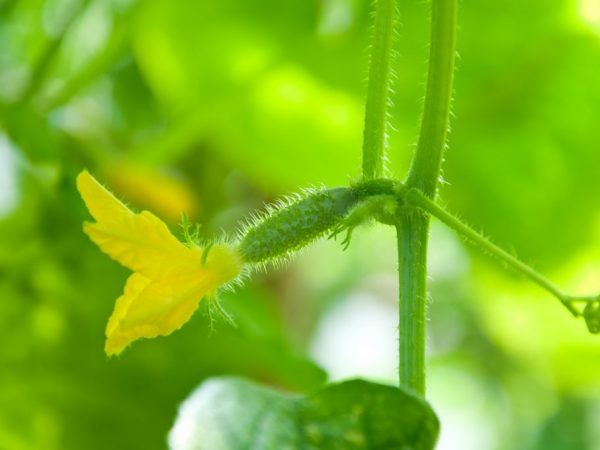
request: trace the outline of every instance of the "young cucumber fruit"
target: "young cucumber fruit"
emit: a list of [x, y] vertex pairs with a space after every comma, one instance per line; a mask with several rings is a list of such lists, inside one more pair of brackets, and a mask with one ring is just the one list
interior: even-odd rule
[[264, 217], [258, 218], [244, 228], [239, 245], [239, 249], [245, 261], [249, 263], [260, 263], [287, 256], [290, 252], [300, 249], [339, 225], [359, 202], [370, 196], [392, 194], [396, 189], [396, 185], [388, 180], [372, 180], [352, 187], [341, 187], [310, 192], [297, 200], [282, 204], [275, 208], [268, 210]]

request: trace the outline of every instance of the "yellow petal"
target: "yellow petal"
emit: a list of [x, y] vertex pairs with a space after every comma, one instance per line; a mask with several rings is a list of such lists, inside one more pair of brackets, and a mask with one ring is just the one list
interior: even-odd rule
[[84, 224], [84, 230], [90, 237], [104, 252], [123, 265], [150, 278], [154, 278], [181, 271], [200, 264], [200, 250], [186, 247], [173, 236], [164, 222], [148, 211], [136, 214], [131, 211], [98, 182], [86, 171], [82, 171], [77, 179], [77, 186], [90, 212], [97, 222]]
[[165, 223], [148, 211], [137, 214], [132, 214], [118, 221], [94, 223], [86, 223], [83, 230], [100, 248], [104, 252], [121, 264], [152, 279], [198, 267], [201, 263], [201, 250], [197, 248], [189, 248], [176, 239], [171, 233]]
[[97, 222], [111, 222], [133, 214], [126, 206], [115, 197], [94, 178], [88, 172], [84, 170], [77, 176], [77, 187], [90, 213]]
[[151, 280], [138, 273], [133, 273], [128, 279], [125, 286], [123, 295], [120, 296], [116, 301], [113, 313], [109, 319], [106, 329], [106, 335], [109, 336], [114, 334], [118, 327], [120, 322], [127, 314], [127, 312], [132, 303], [149, 284], [150, 284]]
[[123, 295], [118, 300], [113, 313], [107, 326], [105, 350], [108, 355], [118, 354], [132, 342], [140, 338], [150, 338], [167, 335], [178, 329], [187, 322], [198, 307], [200, 300], [209, 291], [201, 289], [202, 285], [196, 284], [196, 280], [171, 278], [167, 278], [151, 281], [144, 286], [145, 277], [134, 274], [129, 279]]
[[226, 244], [216, 244], [208, 251], [207, 258], [203, 258], [203, 250], [197, 247], [187, 247], [173, 236], [164, 222], [150, 212], [133, 213], [85, 171], [78, 176], [78, 188], [90, 212], [97, 222], [84, 224], [84, 230], [101, 249], [118, 262], [134, 271], [127, 281], [123, 295], [118, 298], [112, 315], [107, 325], [105, 350], [109, 355], [119, 353], [134, 340], [170, 334], [188, 321], [204, 295], [212, 293], [222, 285], [235, 279], [241, 273], [243, 262], [236, 247]]
[[117, 300], [114, 311], [107, 325], [105, 351], [110, 355], [119, 353], [132, 342], [140, 338], [148, 338], [167, 335], [178, 329], [188, 321], [197, 308], [202, 297], [215, 291], [222, 285], [234, 279], [240, 274], [242, 267], [241, 259], [235, 248], [225, 244], [218, 244], [212, 248], [204, 266], [198, 265], [186, 272], [180, 272], [152, 280], [138, 273], [134, 273], [128, 280], [123, 295]]

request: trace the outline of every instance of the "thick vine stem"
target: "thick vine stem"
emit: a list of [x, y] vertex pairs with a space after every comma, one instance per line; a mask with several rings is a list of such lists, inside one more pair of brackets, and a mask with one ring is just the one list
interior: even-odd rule
[[[454, 66], [456, 17], [456, 0], [432, 0], [432, 11], [429, 67], [424, 110], [417, 149], [413, 159], [407, 182], [407, 187], [418, 189], [429, 198], [435, 197], [446, 140], [446, 134], [448, 126]], [[416, 206], [406, 205], [400, 211], [397, 224], [399, 247], [399, 281], [400, 287], [399, 372], [400, 384], [424, 396], [425, 390], [426, 296], [426, 275], [429, 222], [429, 216], [421, 213]]]
[[367, 179], [375, 178], [382, 175], [386, 143], [388, 112], [393, 74], [392, 66], [393, 56], [393, 39], [397, 22], [397, 13], [396, 0], [377, 0], [369, 74], [369, 79], [366, 102], [363, 141], [363, 176]]
[[451, 101], [455, 54], [456, 0], [432, 0], [432, 7], [430, 53], [427, 86], [421, 128], [417, 148], [412, 163], [407, 181], [407, 186], [420, 188], [428, 197], [435, 197], [446, 141]]
[[425, 395], [425, 359], [426, 293], [427, 259], [428, 227], [422, 225], [428, 218], [417, 210], [413, 210], [403, 215], [401, 224], [397, 225], [399, 263], [400, 291], [399, 342], [400, 347], [399, 360], [399, 372], [400, 384], [413, 390], [421, 395]]
[[[567, 294], [546, 277], [527, 264], [492, 242], [483, 235], [464, 223], [426, 195], [419, 188], [408, 188], [400, 181], [389, 179], [376, 179], [363, 181], [351, 187], [357, 200], [357, 205], [349, 217], [350, 224], [355, 226], [371, 218], [385, 224], [396, 224], [398, 215], [407, 215], [407, 221], [413, 223], [419, 220], [420, 215], [430, 215], [436, 218], [480, 249], [527, 278], [558, 299], [574, 317], [581, 317], [598, 322], [595, 333], [600, 333], [600, 294], [577, 296]], [[399, 242], [404, 240], [407, 254], [415, 252], [415, 244], [413, 236], [398, 226]], [[401, 326], [401, 333], [415, 325], [413, 320]], [[399, 246], [399, 257], [406, 259], [407, 255], [402, 253], [403, 246]], [[415, 291], [414, 286], [407, 284], [406, 290]], [[414, 311], [408, 316], [421, 318], [425, 316], [415, 316]], [[415, 207], [420, 210], [422, 214], [416, 214]], [[355, 211], [358, 220], [352, 220]], [[406, 360], [412, 360], [407, 355]], [[406, 362], [406, 366], [412, 365]]]

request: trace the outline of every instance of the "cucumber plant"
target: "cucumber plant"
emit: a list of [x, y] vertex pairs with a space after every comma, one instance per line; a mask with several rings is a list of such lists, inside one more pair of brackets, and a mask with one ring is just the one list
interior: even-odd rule
[[[432, 0], [429, 66], [420, 132], [410, 168], [404, 180], [387, 178], [384, 164], [389, 151], [388, 130], [394, 120], [388, 112], [394, 80], [395, 46], [399, 16], [398, 0], [376, 0], [365, 110], [361, 176], [349, 186], [306, 191], [273, 206], [248, 220], [237, 237], [226, 242], [200, 244], [190, 237], [185, 245], [173, 239], [159, 219], [146, 213], [134, 214], [113, 198], [86, 174], [89, 190], [81, 193], [98, 223], [87, 225], [87, 233], [109, 255], [135, 272], [118, 303], [110, 323], [114, 352], [120, 351], [134, 339], [168, 334], [186, 322], [197, 306], [199, 294], [216, 299], [218, 286], [235, 282], [239, 276], [284, 260], [319, 237], [346, 234], [343, 245], [351, 245], [352, 230], [365, 221], [374, 220], [396, 228], [399, 266], [399, 388], [354, 381], [329, 386], [312, 397], [300, 398], [275, 392], [241, 380], [223, 378], [207, 382], [201, 389], [192, 441], [171, 443], [178, 448], [228, 449], [249, 447], [263, 449], [296, 448], [401, 448], [430, 449], [435, 445], [439, 426], [436, 416], [424, 399], [426, 391], [425, 350], [428, 240], [431, 216], [435, 217], [467, 240], [531, 280], [557, 298], [575, 318], [582, 317], [591, 333], [600, 333], [600, 296], [577, 297], [566, 294], [545, 277], [477, 232], [440, 206], [436, 199], [447, 140], [453, 88], [457, 14], [457, 0]], [[163, 263], [172, 255], [178, 255], [167, 268]], [[116, 209], [123, 220], [118, 222], [110, 212]], [[162, 262], [153, 266], [152, 257]], [[188, 284], [181, 288], [184, 277]]]

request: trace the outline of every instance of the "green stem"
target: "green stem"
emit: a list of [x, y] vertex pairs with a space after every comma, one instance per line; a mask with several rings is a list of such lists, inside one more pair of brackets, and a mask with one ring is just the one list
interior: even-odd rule
[[377, 0], [372, 49], [369, 72], [369, 79], [366, 102], [363, 141], [363, 175], [365, 179], [375, 178], [381, 176], [383, 171], [383, 162], [386, 148], [387, 118], [393, 74], [392, 68], [393, 54], [393, 38], [397, 21], [397, 13], [396, 0]]
[[496, 257], [520, 273], [521, 273], [557, 298], [566, 306], [573, 315], [577, 317], [579, 313], [572, 303], [574, 301], [586, 301], [586, 297], [578, 298], [569, 296], [564, 293], [553, 283], [541, 274], [509, 253], [497, 246], [439, 206], [433, 201], [427, 197], [419, 189], [411, 188], [404, 195], [404, 201], [409, 204], [416, 206], [426, 211], [431, 214], [485, 251]]
[[413, 159], [406, 186], [419, 188], [429, 197], [434, 198], [440, 174], [443, 154], [446, 144], [446, 136], [448, 127], [452, 90], [455, 50], [456, 8], [456, 0], [432, 0], [431, 36], [429, 68], [423, 116], [421, 124], [421, 129], [416, 152]]
[[[407, 182], [407, 187], [418, 189], [431, 198], [435, 197], [448, 125], [454, 66], [456, 16], [456, 0], [432, 0], [430, 56], [425, 105], [417, 149], [413, 159]], [[406, 205], [399, 213], [397, 226], [399, 245], [400, 316], [399, 343], [400, 348], [399, 363], [400, 384], [425, 396], [425, 355], [426, 311], [426, 276], [429, 217], [414, 206]]]
[[[404, 264], [404, 259], [419, 261], [418, 268], [422, 268], [424, 252], [418, 252], [417, 241], [426, 246], [427, 234], [421, 237], [411, 228], [416, 228], [414, 224], [422, 219], [416, 213], [415, 208], [422, 210], [422, 214], [432, 215], [479, 248], [498, 259], [554, 296], [577, 318], [584, 314], [577, 309], [576, 304], [585, 305], [598, 302], [600, 297], [596, 295], [573, 296], [564, 292], [545, 276], [489, 240], [483, 235], [467, 225], [428, 197], [419, 188], [408, 188], [401, 182], [390, 179], [374, 179], [360, 182], [351, 188], [361, 203], [374, 199], [368, 214], [385, 224], [397, 222], [397, 218], [388, 217], [384, 211], [391, 199], [395, 199], [400, 216], [407, 215], [403, 228], [397, 224], [399, 242], [403, 241], [404, 245], [399, 247], [400, 266], [404, 270], [409, 269]], [[417, 324], [424, 323], [424, 311], [419, 308], [419, 302], [407, 304], [410, 308], [404, 316], [410, 318], [408, 323], [403, 322], [400, 328], [401, 333]], [[425, 297], [425, 291], [411, 284], [423, 278], [422, 270], [414, 270], [415, 276], [406, 280], [406, 297]], [[407, 367], [412, 365], [406, 361], [417, 360], [416, 356], [410, 356], [411, 351], [409, 347], [402, 361]], [[419, 334], [407, 332], [407, 335]], [[417, 321], [412, 320], [416, 317]]]
[[413, 390], [422, 395], [425, 395], [425, 340], [426, 318], [426, 276], [428, 228], [422, 224], [426, 217], [416, 210], [402, 216], [402, 223], [397, 226], [399, 263], [400, 293], [399, 340], [400, 345], [399, 362], [399, 374], [400, 384]]

